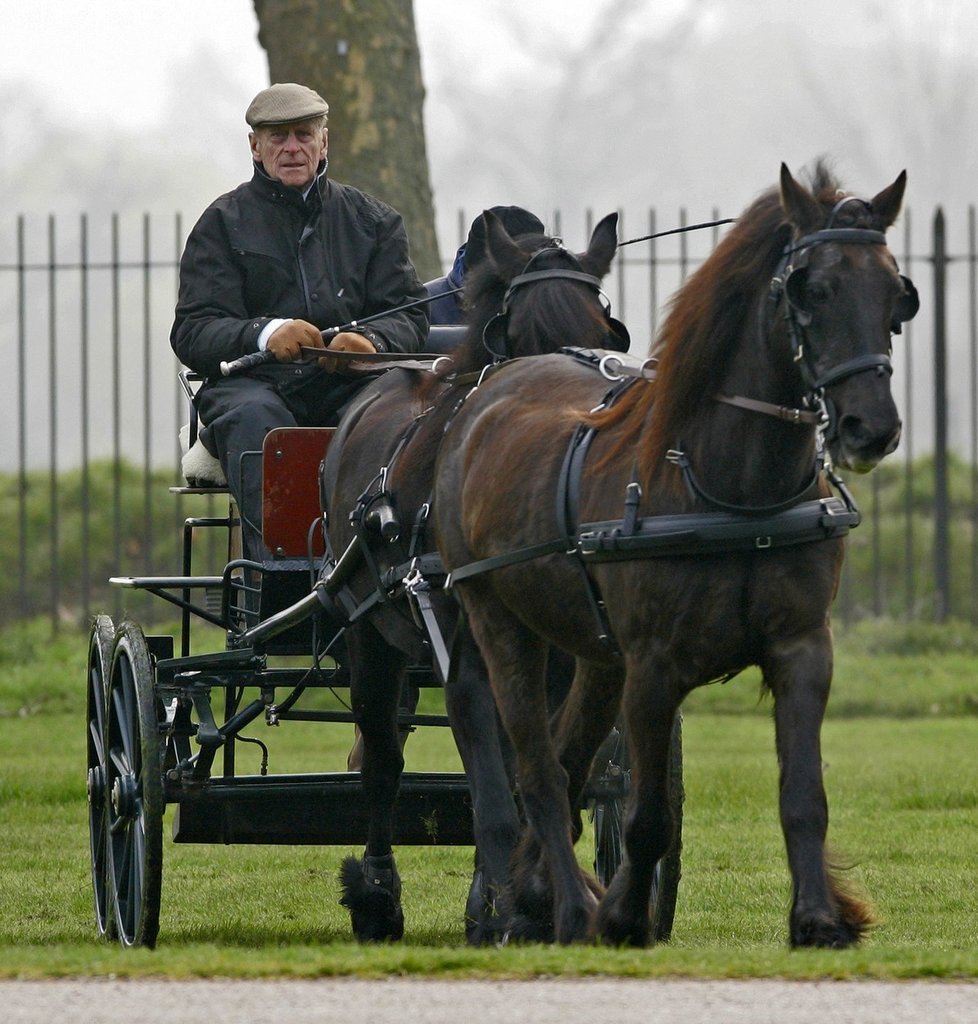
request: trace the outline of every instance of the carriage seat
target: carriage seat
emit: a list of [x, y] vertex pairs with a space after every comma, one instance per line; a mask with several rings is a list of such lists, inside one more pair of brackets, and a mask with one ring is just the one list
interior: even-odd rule
[[430, 325], [426, 342], [423, 348], [426, 353], [449, 354], [455, 349], [462, 340], [468, 328], [463, 324]]
[[190, 488], [211, 489], [220, 489], [227, 488], [227, 480], [223, 469], [218, 459], [208, 451], [196, 434], [199, 424], [188, 423], [180, 429], [179, 436], [182, 454], [181, 461], [181, 470]]

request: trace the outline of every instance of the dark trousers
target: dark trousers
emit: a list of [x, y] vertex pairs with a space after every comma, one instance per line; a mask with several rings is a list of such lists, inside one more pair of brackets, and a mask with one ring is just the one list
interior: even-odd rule
[[196, 404], [201, 423], [200, 440], [220, 461], [240, 511], [242, 527], [242, 546], [244, 557], [264, 562], [269, 555], [261, 539], [262, 471], [260, 454], [265, 435], [275, 427], [336, 425], [344, 407], [369, 378], [352, 379], [324, 372], [314, 365], [276, 364], [245, 374], [208, 381], [198, 393]]

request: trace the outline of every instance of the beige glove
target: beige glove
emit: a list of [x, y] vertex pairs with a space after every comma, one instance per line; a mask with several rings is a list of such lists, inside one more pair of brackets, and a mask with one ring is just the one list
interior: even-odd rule
[[[330, 351], [374, 353], [377, 349], [365, 336], [352, 332], [343, 332], [334, 336], [325, 350]], [[348, 360], [331, 359], [327, 356], [319, 360], [319, 365], [328, 372], [334, 372], [343, 373], [349, 370], [355, 373], [356, 364]]]
[[325, 348], [320, 331], [315, 325], [303, 320], [292, 320], [283, 324], [272, 333], [266, 344], [266, 351], [270, 351], [278, 362], [291, 362], [302, 358], [301, 349], [305, 347]]

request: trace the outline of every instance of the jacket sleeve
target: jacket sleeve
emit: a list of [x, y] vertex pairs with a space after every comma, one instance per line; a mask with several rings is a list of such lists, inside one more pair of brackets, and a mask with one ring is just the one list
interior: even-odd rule
[[[412, 301], [425, 298], [426, 292], [418, 277], [410, 258], [408, 238], [400, 215], [385, 205], [375, 225], [375, 243], [367, 269], [367, 294], [370, 313], [398, 308]], [[409, 309], [373, 320], [363, 328], [363, 333], [383, 350], [410, 352], [421, 350], [427, 336], [429, 323], [426, 306], [422, 303]]]
[[222, 218], [213, 207], [205, 211], [189, 236], [180, 263], [178, 299], [170, 339], [175, 354], [184, 365], [207, 376], [217, 376], [221, 362], [257, 351], [257, 339], [269, 317], [249, 316], [244, 294], [244, 279], [239, 265], [235, 262]]

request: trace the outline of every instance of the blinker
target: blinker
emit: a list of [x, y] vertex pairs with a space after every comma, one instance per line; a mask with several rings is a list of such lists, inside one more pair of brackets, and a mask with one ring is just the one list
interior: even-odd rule
[[810, 325], [812, 319], [812, 315], [805, 305], [805, 291], [807, 283], [808, 267], [799, 267], [791, 271], [784, 283], [784, 289], [787, 300], [791, 306], [799, 325], [804, 327]]
[[901, 280], [904, 287], [904, 292], [897, 300], [894, 307], [890, 333], [897, 334], [903, 333], [900, 325], [913, 319], [919, 309], [919, 297], [916, 287], [908, 277], [901, 275]]

